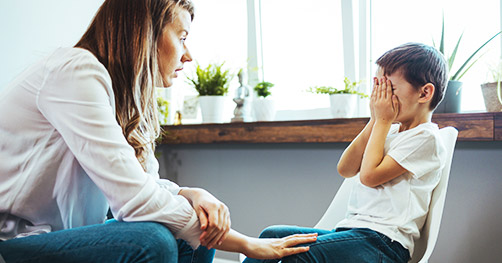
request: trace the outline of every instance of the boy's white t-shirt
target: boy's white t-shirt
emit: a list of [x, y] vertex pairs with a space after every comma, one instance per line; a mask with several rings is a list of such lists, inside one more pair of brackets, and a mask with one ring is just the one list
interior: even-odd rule
[[393, 124], [385, 141], [384, 153], [392, 158], [408, 171], [404, 174], [388, 182], [374, 188], [365, 186], [359, 181], [352, 190], [345, 219], [338, 223], [336, 227], [351, 228], [368, 228], [383, 234], [400, 243], [413, 255], [414, 241], [420, 237], [420, 231], [424, 224], [429, 208], [432, 192], [440, 180], [441, 172], [446, 160], [446, 153], [440, 137], [438, 125], [429, 122], [399, 133], [399, 124]]

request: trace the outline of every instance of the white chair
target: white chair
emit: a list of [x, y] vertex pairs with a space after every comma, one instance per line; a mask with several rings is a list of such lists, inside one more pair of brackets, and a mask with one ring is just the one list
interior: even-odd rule
[[[440, 182], [433, 192], [430, 206], [426, 221], [421, 231], [421, 238], [415, 242], [414, 252], [410, 261], [413, 263], [417, 262], [426, 263], [430, 257], [432, 253], [438, 237], [439, 231], [445, 200], [451, 165], [454, 150], [458, 134], [458, 131], [452, 127], [446, 127], [439, 130], [442, 141], [447, 153], [447, 159], [444, 167], [442, 171]], [[330, 230], [335, 228], [336, 224], [345, 218], [349, 196], [354, 185], [359, 180], [359, 176], [355, 176], [344, 180], [331, 203], [326, 211], [314, 228]], [[241, 262], [245, 258], [242, 254], [240, 257]]]
[[[442, 171], [440, 182], [433, 192], [428, 215], [425, 223], [421, 231], [421, 237], [415, 243], [414, 253], [410, 262], [427, 262], [433, 251], [438, 236], [446, 194], [453, 154], [458, 132], [454, 127], [447, 127], [440, 129], [440, 133], [442, 140], [447, 152], [447, 159], [444, 167]], [[339, 222], [345, 217], [348, 201], [352, 187], [360, 179], [357, 177], [345, 179], [327, 210], [315, 227], [316, 228], [331, 230]]]

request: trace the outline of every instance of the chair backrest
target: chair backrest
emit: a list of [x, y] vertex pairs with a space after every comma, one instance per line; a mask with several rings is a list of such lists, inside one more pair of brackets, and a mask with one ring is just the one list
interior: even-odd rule
[[414, 251], [410, 262], [427, 262], [432, 254], [434, 248], [438, 237], [445, 201], [451, 166], [455, 146], [458, 134], [458, 131], [452, 127], [448, 127], [440, 129], [440, 133], [445, 150], [446, 148], [447, 158], [442, 171], [440, 182], [433, 192], [428, 215], [424, 225], [421, 231], [421, 237], [415, 242]]
[[359, 175], [353, 177], [345, 179], [342, 184], [339, 188], [336, 194], [328, 208], [324, 214], [318, 222], [314, 227], [315, 228], [329, 230], [334, 229], [337, 223], [344, 219], [346, 215], [348, 202], [352, 188], [359, 180]]
[[[459, 131], [452, 127], [440, 128], [440, 134], [442, 141], [447, 153], [447, 157], [446, 162], [441, 174], [440, 182], [433, 192], [430, 206], [426, 221], [421, 231], [421, 235], [420, 239], [416, 241], [414, 251], [411, 262], [427, 262], [433, 251], [438, 235], [446, 194], [454, 148]], [[353, 186], [358, 182], [360, 176], [356, 176], [344, 180], [327, 210], [318, 223], [314, 226], [315, 228], [331, 230], [335, 227], [338, 222], [345, 218], [349, 196]]]

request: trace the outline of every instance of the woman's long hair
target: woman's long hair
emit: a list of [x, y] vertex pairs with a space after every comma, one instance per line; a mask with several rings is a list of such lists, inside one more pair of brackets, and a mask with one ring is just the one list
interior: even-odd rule
[[188, 11], [193, 19], [194, 13], [194, 7], [190, 0], [106, 0], [98, 11], [86, 32], [75, 46], [88, 50], [95, 55], [108, 71], [111, 76], [115, 99], [116, 118], [128, 142], [135, 150], [135, 154], [146, 171], [145, 161], [150, 147], [155, 148], [155, 138], [159, 137], [160, 129], [158, 118], [155, 86], [164, 86], [164, 81], [158, 65], [158, 42], [166, 25], [172, 22], [178, 8], [182, 8]]

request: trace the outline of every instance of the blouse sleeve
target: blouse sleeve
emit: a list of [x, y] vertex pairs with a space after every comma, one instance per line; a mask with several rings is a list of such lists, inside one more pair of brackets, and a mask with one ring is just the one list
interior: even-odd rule
[[37, 105], [40, 111], [55, 129], [53, 132], [59, 133], [84, 170], [95, 184], [101, 189], [108, 201], [113, 214], [117, 220], [130, 221], [153, 221], [161, 223], [168, 227], [177, 238], [184, 239], [194, 247], [199, 245], [198, 237], [201, 233], [197, 216], [194, 210], [184, 197], [177, 195], [179, 188], [176, 184], [158, 179], [158, 175], [152, 176], [145, 172], [136, 157], [134, 150], [127, 142], [115, 118], [113, 92], [109, 75], [106, 69], [90, 53], [74, 57], [66, 64], [47, 69], [51, 71], [39, 91]]

